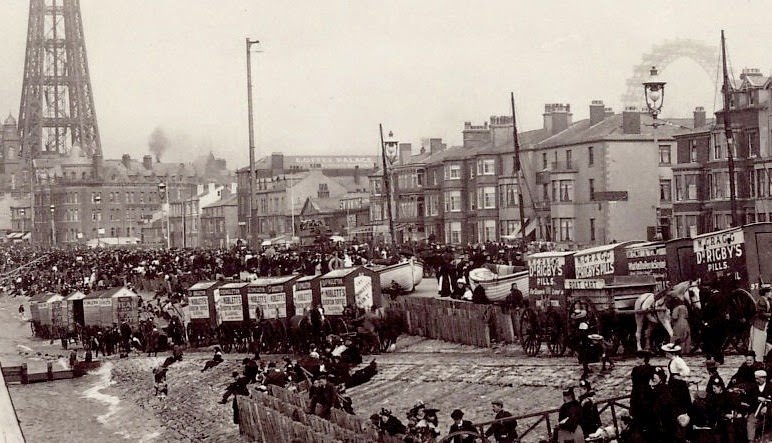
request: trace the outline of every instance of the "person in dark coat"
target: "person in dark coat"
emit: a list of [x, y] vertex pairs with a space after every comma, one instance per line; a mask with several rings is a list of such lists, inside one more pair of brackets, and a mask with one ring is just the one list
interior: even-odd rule
[[651, 352], [644, 350], [637, 353], [642, 360], [641, 364], [633, 368], [631, 373], [632, 385], [630, 405], [630, 414], [632, 418], [636, 420], [645, 419], [641, 416], [646, 414], [646, 410], [647, 406], [646, 401], [650, 387], [649, 383], [655, 372], [655, 368], [649, 363], [651, 356]]
[[579, 385], [583, 392], [579, 395], [579, 400], [581, 407], [581, 420], [580, 422], [585, 438], [590, 434], [602, 427], [602, 424], [599, 412], [596, 404], [594, 403], [593, 398], [595, 394], [589, 381], [585, 379], [582, 379]]
[[454, 421], [449, 430], [449, 435], [463, 431], [470, 433], [466, 435], [456, 435], [447, 440], [450, 443], [474, 443], [476, 439], [476, 430], [471, 421], [467, 420], [463, 420], [463, 411], [456, 409], [451, 413], [451, 419]]
[[706, 396], [709, 401], [713, 393], [713, 387], [718, 384], [721, 384], [722, 390], [726, 386], [724, 381], [718, 372], [718, 364], [713, 360], [707, 360], [705, 364], [708, 372], [708, 381], [706, 385]]
[[[519, 437], [516, 430], [517, 426], [517, 421], [513, 419], [505, 421], [492, 423], [485, 433], [485, 437], [493, 437], [497, 443], [513, 443]], [[491, 403], [494, 414], [495, 412], [494, 420], [498, 420], [510, 417], [512, 417], [511, 413], [503, 409], [503, 402], [500, 400], [495, 400]]]
[[377, 420], [377, 426], [379, 430], [391, 436], [401, 435], [407, 433], [407, 428], [398, 418], [394, 417], [390, 410], [382, 408], [379, 414], [375, 414], [371, 419]]
[[255, 383], [257, 380], [257, 376], [259, 371], [259, 367], [256, 361], [250, 358], [245, 357], [242, 362], [244, 366], [243, 373], [247, 379], [249, 383]]
[[268, 369], [265, 374], [265, 378], [264, 383], [266, 386], [271, 385], [282, 387], [286, 386], [287, 382], [287, 377], [285, 373], [277, 368], [275, 362], [268, 363]]
[[652, 412], [650, 426], [646, 429], [649, 441], [665, 442], [673, 440], [677, 430], [677, 415], [674, 408], [675, 404], [671, 390], [667, 383], [667, 376], [664, 370], [659, 369], [652, 378], [650, 383], [651, 389], [651, 399], [650, 403]]
[[326, 374], [320, 374], [309, 391], [309, 396], [310, 400], [308, 413], [317, 415], [322, 418], [329, 419], [331, 415], [331, 410], [335, 405], [337, 398], [337, 393], [334, 386], [328, 382]]
[[558, 415], [558, 424], [555, 433], [558, 442], [563, 443], [584, 443], [584, 433], [581, 427], [582, 410], [579, 402], [577, 400], [573, 388], [569, 388], [563, 391], [563, 399], [564, 403], [560, 407]]
[[756, 355], [754, 351], [750, 350], [745, 353], [745, 357], [744, 361], [730, 380], [730, 387], [737, 385], [746, 389], [754, 387], [756, 383], [754, 373], [758, 370], [763, 369], [763, 365], [756, 361]]
[[237, 371], [233, 371], [232, 374], [234, 381], [229, 384], [220, 402], [221, 404], [225, 404], [230, 396], [233, 395], [232, 407], [233, 411], [233, 424], [239, 424], [239, 410], [237, 401], [237, 397], [240, 395], [248, 397], [250, 395], [247, 387], [248, 381], [246, 377], [240, 377]]

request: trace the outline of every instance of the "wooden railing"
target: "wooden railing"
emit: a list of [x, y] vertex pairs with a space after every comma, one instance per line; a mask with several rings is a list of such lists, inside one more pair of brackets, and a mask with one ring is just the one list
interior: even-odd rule
[[[528, 423], [524, 430], [518, 430], [518, 433], [520, 441], [540, 441], [546, 439], [551, 440], [554, 429], [551, 417], [559, 413], [559, 408], [537, 412], [495, 420], [478, 423], [473, 425], [477, 430], [477, 436], [484, 436], [485, 431], [494, 423], [502, 423], [516, 421], [521, 425]], [[629, 411], [629, 403], [630, 395], [601, 400], [596, 402], [602, 423], [611, 423], [615, 430], [620, 430], [618, 408]], [[452, 434], [446, 437], [441, 441], [446, 442], [451, 441], [451, 438], [461, 434]], [[542, 429], [545, 433], [536, 435], [539, 429]], [[588, 432], [593, 432], [597, 430], [591, 430]], [[624, 401], [628, 403], [621, 403]]]
[[374, 442], [391, 443], [401, 442], [402, 440], [379, 434], [366, 420], [338, 409], [331, 409], [331, 418], [327, 420], [306, 412], [308, 407], [307, 392], [300, 393], [275, 386], [270, 386], [270, 394], [255, 393], [250, 397], [238, 396], [240, 433], [253, 442], [288, 443], [294, 438], [309, 443], [332, 443], [342, 441], [354, 443], [370, 443]]
[[495, 305], [483, 305], [461, 301], [419, 297], [402, 297], [389, 303], [389, 308], [398, 311], [405, 320], [408, 333], [441, 340], [483, 347], [490, 347], [493, 341], [504, 343], [513, 343], [518, 340], [517, 329], [518, 312], [513, 309], [508, 309]]

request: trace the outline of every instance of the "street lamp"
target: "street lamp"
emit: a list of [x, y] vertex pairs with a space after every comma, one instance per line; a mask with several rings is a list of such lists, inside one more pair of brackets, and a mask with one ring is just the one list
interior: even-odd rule
[[656, 67], [652, 66], [650, 70], [650, 75], [648, 81], [643, 82], [645, 99], [646, 105], [652, 117], [656, 120], [662, 108], [664, 99], [664, 90], [666, 82], [662, 81], [658, 76], [658, 71]]
[[[396, 161], [398, 153], [398, 141], [394, 140], [393, 136], [393, 132], [389, 131], [389, 139], [384, 142], [382, 124], [380, 127], [380, 133], [382, 145], [382, 155], [383, 173], [384, 185], [386, 193], [387, 212], [388, 216], [390, 239], [393, 247], [395, 241], [392, 208], [391, 177], [387, 167]], [[389, 163], [387, 166], [387, 158]]]
[[[101, 229], [100, 225], [101, 219], [101, 209], [95, 212], [96, 219], [97, 223], [97, 246], [100, 246], [101, 240], [100, 242]], [[93, 199], [94, 204], [98, 206], [101, 204], [101, 196], [99, 195], [95, 195]]]
[[55, 245], [56, 243], [55, 225], [54, 223], [55, 205], [51, 204], [49, 208], [51, 216], [50, 220], [51, 226], [51, 231], [52, 245]]
[[[649, 113], [653, 119], [651, 126], [653, 127], [653, 138], [655, 149], [659, 150], [657, 128], [666, 123], [659, 123], [657, 119], [663, 105], [664, 99], [664, 91], [666, 82], [662, 81], [658, 74], [658, 69], [653, 65], [650, 70], [650, 75], [648, 81], [643, 82], [645, 102]], [[658, 233], [664, 241], [669, 239], [669, 221], [667, 217], [661, 217], [661, 208], [657, 208], [656, 213], [656, 224], [658, 228]], [[667, 237], [665, 230], [667, 229]]]
[[[160, 182], [158, 185], [159, 196], [162, 201], [165, 199], [168, 206], [169, 204], [168, 191], [168, 187], [164, 182]], [[168, 209], [163, 212], [165, 212], [166, 224], [165, 222], [166, 228], [166, 241], [167, 249], [170, 249], [170, 236], [169, 213]], [[162, 211], [163, 209], [163, 202], [162, 204]], [[163, 224], [162, 227], [163, 230]]]
[[22, 231], [26, 231], [25, 214], [25, 210], [24, 208], [20, 208], [19, 211], [20, 219], [20, 230]]

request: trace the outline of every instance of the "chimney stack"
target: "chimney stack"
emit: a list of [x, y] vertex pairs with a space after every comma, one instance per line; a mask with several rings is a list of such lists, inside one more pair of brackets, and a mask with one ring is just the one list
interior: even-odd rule
[[129, 168], [130, 166], [130, 162], [131, 158], [129, 154], [124, 154], [123, 153], [121, 162], [125, 168]]
[[409, 159], [412, 154], [412, 143], [399, 143], [398, 150], [398, 158], [399, 164], [406, 164], [409, 160]]
[[101, 154], [95, 153], [92, 158], [92, 162], [94, 170], [94, 175], [96, 179], [103, 179], [103, 170], [104, 166], [103, 162], [103, 158]]
[[593, 126], [599, 123], [605, 119], [605, 108], [604, 104], [602, 100], [592, 100], [589, 110], [590, 120], [590, 126]]
[[152, 170], [152, 165], [153, 159], [152, 155], [145, 155], [144, 154], [142, 164], [143, 162], [143, 167], [148, 170]]
[[355, 165], [354, 168], [353, 174], [354, 184], [359, 184], [360, 176], [359, 177], [360, 172], [359, 169], [359, 165]]
[[545, 111], [543, 115], [544, 121], [544, 128], [552, 135], [556, 134], [568, 128], [572, 122], [572, 115], [570, 109], [570, 104], [554, 103], [556, 104], [545, 104]]
[[702, 127], [706, 125], [706, 113], [704, 107], [700, 106], [695, 108], [694, 113], [694, 128], [698, 128]]
[[614, 114], [613, 109], [610, 107], [605, 107], [604, 110], [605, 118], [608, 118], [613, 116]]
[[446, 147], [446, 145], [442, 143], [442, 138], [430, 138], [429, 143], [429, 152], [430, 154], [434, 154], [443, 151]]
[[641, 134], [641, 119], [639, 110], [634, 106], [626, 106], [622, 114], [622, 124], [623, 134]]

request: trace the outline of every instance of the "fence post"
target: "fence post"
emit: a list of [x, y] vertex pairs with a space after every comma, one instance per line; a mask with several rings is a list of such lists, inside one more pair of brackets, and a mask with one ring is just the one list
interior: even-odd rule
[[49, 361], [47, 363], [47, 379], [48, 381], [52, 381], [53, 379], [53, 372], [52, 363], [53, 362]]
[[28, 376], [28, 368], [27, 363], [22, 363], [21, 368], [21, 383], [23, 384], [27, 384], [29, 383]]

